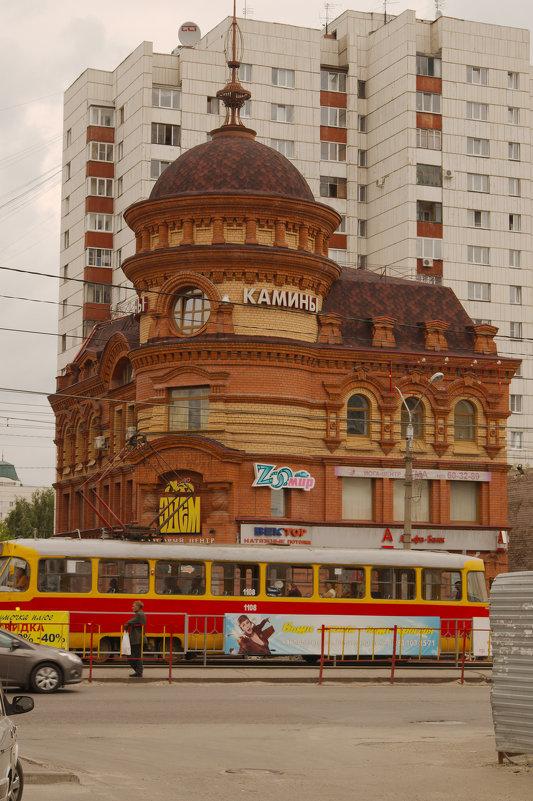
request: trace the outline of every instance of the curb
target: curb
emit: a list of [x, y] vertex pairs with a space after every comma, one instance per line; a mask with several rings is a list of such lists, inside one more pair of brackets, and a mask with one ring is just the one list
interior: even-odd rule
[[[92, 682], [85, 678], [82, 684], [90, 686], [104, 683], [133, 685], [150, 684], [203, 684], [207, 683], [214, 684], [285, 684], [289, 685], [302, 684], [319, 684], [318, 676], [286, 677], [275, 676], [265, 677], [251, 675], [239, 677], [193, 677], [173, 678], [170, 683], [166, 677], [154, 678], [144, 677], [140, 679], [131, 680], [126, 678], [110, 677], [93, 678]], [[336, 676], [328, 677], [326, 673], [323, 677], [322, 684], [338, 684], [342, 685], [365, 684], [390, 684], [390, 676], [348, 676], [344, 677]], [[429, 685], [434, 684], [456, 684], [460, 682], [460, 676], [430, 676], [426, 677], [404, 676], [395, 676], [393, 684]], [[463, 684], [474, 685], [488, 685], [493, 684], [491, 678], [482, 676], [465, 676]]]
[[64, 770], [51, 767], [27, 757], [21, 756], [20, 758], [23, 765], [24, 777], [24, 784], [31, 785], [74, 784], [80, 784], [80, 780], [77, 774]]

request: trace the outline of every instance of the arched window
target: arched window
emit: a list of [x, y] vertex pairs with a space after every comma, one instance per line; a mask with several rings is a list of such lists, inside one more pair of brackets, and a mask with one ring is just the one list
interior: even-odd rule
[[475, 415], [475, 409], [472, 403], [466, 400], [461, 400], [456, 404], [454, 412], [454, 435], [456, 440], [471, 441], [475, 439], [474, 433]]
[[[406, 397], [406, 403], [411, 413], [413, 428], [413, 434], [415, 439], [420, 439], [423, 435], [423, 409], [422, 405], [418, 403], [419, 399], [415, 397]], [[402, 401], [401, 410], [401, 437], [404, 439], [407, 433], [407, 426], [409, 422], [409, 416]], [[413, 412], [415, 406], [418, 408]]]
[[367, 399], [361, 395], [354, 395], [349, 398], [347, 406], [347, 434], [368, 435], [368, 413], [369, 405]]
[[190, 287], [183, 287], [179, 292], [174, 309], [174, 320], [177, 327], [181, 333], [190, 335], [196, 333], [207, 323], [210, 313], [210, 301], [200, 288]]

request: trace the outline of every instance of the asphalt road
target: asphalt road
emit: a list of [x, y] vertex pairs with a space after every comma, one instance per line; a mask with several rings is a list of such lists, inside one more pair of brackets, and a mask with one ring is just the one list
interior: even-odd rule
[[230, 801], [248, 797], [262, 801], [325, 801], [461, 801], [531, 801], [533, 773], [525, 758], [517, 758], [517, 765], [497, 766], [487, 686], [446, 685], [355, 685], [341, 686], [292, 685], [274, 686], [250, 682], [241, 684], [120, 684], [84, 685], [49, 696], [35, 696], [36, 710], [17, 719], [21, 753], [39, 763], [77, 773], [81, 784], [26, 786], [23, 801], [132, 801]]

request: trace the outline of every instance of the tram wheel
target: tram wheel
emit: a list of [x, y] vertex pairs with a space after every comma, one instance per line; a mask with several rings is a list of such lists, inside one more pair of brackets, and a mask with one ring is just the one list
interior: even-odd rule
[[113, 644], [111, 638], [107, 637], [103, 637], [100, 641], [99, 650], [93, 654], [93, 664], [103, 664], [113, 659], [115, 655], [113, 651]]

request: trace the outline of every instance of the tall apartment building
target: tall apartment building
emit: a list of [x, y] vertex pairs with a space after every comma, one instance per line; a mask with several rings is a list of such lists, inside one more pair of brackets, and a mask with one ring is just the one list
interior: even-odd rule
[[[427, 22], [408, 10], [384, 24], [383, 15], [346, 11], [322, 31], [288, 25], [240, 20], [245, 45], [239, 79], [253, 94], [242, 115], [246, 124], [258, 131], [258, 139], [285, 154], [304, 175], [317, 199], [323, 199], [342, 215], [342, 223], [330, 242], [330, 257], [345, 265], [451, 286], [475, 322], [497, 327], [500, 354], [527, 357], [533, 336], [531, 258], [531, 73], [529, 31], [443, 17]], [[151, 42], [143, 42], [112, 72], [88, 68], [65, 93], [64, 162], [58, 367], [71, 361], [94, 324], [119, 311], [133, 311], [137, 300], [119, 266], [136, 251], [132, 233], [122, 220], [126, 207], [150, 194], [155, 179], [184, 151], [204, 141], [222, 119], [216, 95], [226, 76], [224, 46], [229, 19], [225, 19], [192, 48], [178, 48], [171, 54], [154, 53]], [[521, 374], [512, 381], [508, 447], [511, 460], [522, 462], [533, 460], [533, 368], [525, 357]]]

